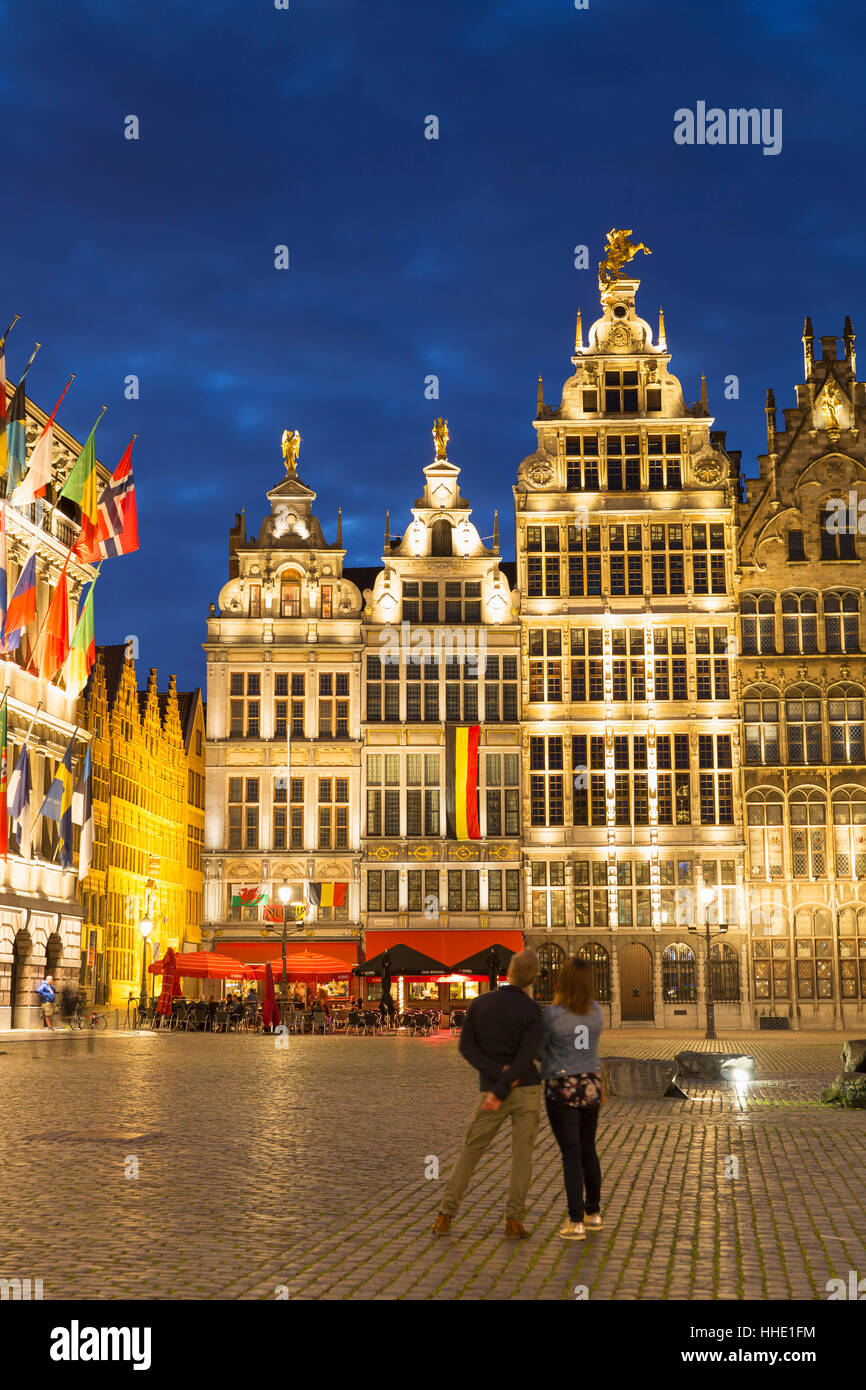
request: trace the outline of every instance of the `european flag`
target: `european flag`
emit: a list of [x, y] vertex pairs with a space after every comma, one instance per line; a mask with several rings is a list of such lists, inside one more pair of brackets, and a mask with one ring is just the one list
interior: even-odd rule
[[73, 863], [73, 831], [72, 808], [73, 791], [72, 754], [75, 735], [73, 735], [40, 810], [40, 815], [58, 823], [60, 835], [60, 863], [63, 870], [71, 869]]

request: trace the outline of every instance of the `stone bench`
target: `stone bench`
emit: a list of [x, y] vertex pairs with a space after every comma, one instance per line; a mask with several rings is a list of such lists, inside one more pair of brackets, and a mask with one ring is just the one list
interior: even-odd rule
[[669, 1059], [639, 1059], [628, 1057], [603, 1057], [601, 1061], [603, 1087], [606, 1095], [622, 1097], [659, 1098], [665, 1097], [683, 1099], [687, 1098], [675, 1083], [678, 1069], [676, 1061]]
[[750, 1057], [736, 1054], [690, 1051], [684, 1051], [676, 1055], [676, 1063], [681, 1076], [706, 1081], [716, 1081], [728, 1078], [723, 1071], [723, 1067], [727, 1064], [734, 1068], [739, 1064], [752, 1080], [754, 1075], [754, 1060]]

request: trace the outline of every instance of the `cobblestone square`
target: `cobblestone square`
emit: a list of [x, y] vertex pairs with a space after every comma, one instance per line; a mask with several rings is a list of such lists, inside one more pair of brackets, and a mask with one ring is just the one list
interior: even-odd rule
[[[819, 1093], [837, 1071], [842, 1035], [746, 1036], [719, 1040], [714, 1049], [752, 1053], [758, 1080], [748, 1087], [688, 1083], [689, 1101], [610, 1099], [599, 1122], [604, 1228], [575, 1249], [555, 1235], [565, 1211], [558, 1154], [543, 1117], [527, 1220], [532, 1238], [519, 1245], [503, 1240], [502, 1223], [509, 1153], [505, 1132], [481, 1163], [449, 1239], [432, 1237], [429, 1227], [475, 1098], [474, 1077], [450, 1037], [291, 1037], [281, 1049], [268, 1036], [121, 1033], [0, 1040], [0, 1067], [7, 1116], [0, 1147], [8, 1194], [1, 1277], [42, 1278], [45, 1299], [569, 1299], [824, 1300], [828, 1279], [866, 1273], [866, 1139], [863, 1113], [820, 1107]], [[604, 1034], [603, 1053], [651, 1057], [712, 1045], [681, 1034], [630, 1031]]]

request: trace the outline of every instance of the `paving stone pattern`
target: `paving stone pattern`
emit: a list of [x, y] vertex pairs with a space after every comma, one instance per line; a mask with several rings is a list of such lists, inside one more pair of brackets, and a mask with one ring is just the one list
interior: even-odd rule
[[[687, 1084], [689, 1101], [611, 1099], [600, 1120], [604, 1229], [575, 1246], [555, 1234], [565, 1212], [558, 1151], [542, 1118], [528, 1217], [531, 1240], [506, 1243], [502, 1231], [510, 1140], [505, 1129], [477, 1170], [449, 1240], [428, 1231], [475, 1098], [474, 1077], [450, 1037], [291, 1037], [285, 1050], [266, 1037], [177, 1034], [0, 1038], [0, 1078], [6, 1119], [0, 1141], [7, 1200], [0, 1277], [42, 1277], [45, 1298], [73, 1298], [292, 1299], [574, 1299], [585, 1286], [590, 1299], [824, 1299], [828, 1278], [866, 1273], [866, 1116], [818, 1106], [819, 1093], [837, 1071], [842, 1034], [742, 1035], [710, 1043], [680, 1034], [624, 1031], [603, 1036], [607, 1055], [670, 1056], [686, 1048], [752, 1053], [759, 1078], [753, 1086]], [[438, 1159], [440, 1179], [427, 1178], [431, 1159]], [[734, 1157], [740, 1176], [726, 1178]]]

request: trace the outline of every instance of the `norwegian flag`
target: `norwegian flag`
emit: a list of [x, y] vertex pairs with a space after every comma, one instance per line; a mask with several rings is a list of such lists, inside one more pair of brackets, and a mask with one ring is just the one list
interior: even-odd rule
[[76, 557], [86, 563], [94, 563], [100, 559], [131, 553], [139, 548], [135, 491], [131, 461], [131, 453], [135, 437], [134, 435], [110, 480], [102, 492], [98, 504], [98, 521], [95, 535], [86, 536], [83, 532], [75, 549]]

